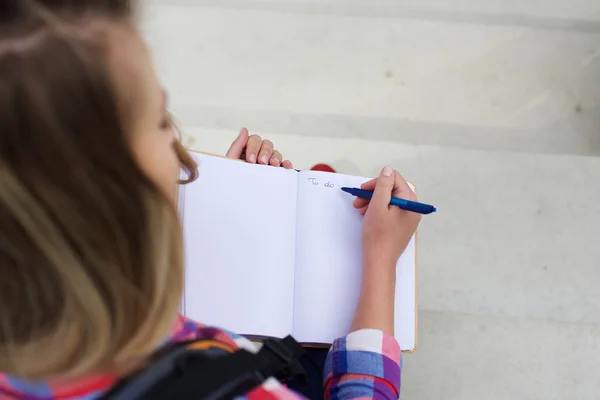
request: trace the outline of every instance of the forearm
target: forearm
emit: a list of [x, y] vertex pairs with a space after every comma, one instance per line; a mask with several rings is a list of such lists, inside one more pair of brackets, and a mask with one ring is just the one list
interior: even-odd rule
[[399, 345], [394, 336], [394, 313], [396, 274], [395, 263], [371, 257], [365, 257], [360, 295], [350, 334], [335, 341], [330, 351], [325, 370], [326, 398], [333, 397], [339, 399], [398, 399], [400, 392], [401, 354]]
[[396, 270], [395, 265], [386, 265], [391, 263], [378, 260], [365, 260], [360, 295], [351, 330], [356, 331], [362, 329], [375, 329], [380, 330], [392, 336], [394, 335], [394, 310], [396, 278]]

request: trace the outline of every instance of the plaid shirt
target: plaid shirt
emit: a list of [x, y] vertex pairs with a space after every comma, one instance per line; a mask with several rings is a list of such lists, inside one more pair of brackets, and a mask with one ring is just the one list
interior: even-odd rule
[[[324, 382], [327, 399], [398, 399], [400, 391], [401, 353], [397, 341], [392, 337], [376, 330], [361, 330], [335, 341], [329, 353], [325, 367]], [[118, 382], [119, 377], [105, 375], [91, 376], [80, 380], [68, 382], [31, 382], [0, 374], [0, 400], [95, 400], [99, 398]], [[208, 327], [180, 317], [168, 341], [169, 343], [196, 339], [212, 339], [236, 348], [242, 348], [256, 352], [256, 346], [245, 338], [219, 329]], [[241, 398], [249, 400], [285, 400], [299, 399], [303, 398], [271, 378]]]

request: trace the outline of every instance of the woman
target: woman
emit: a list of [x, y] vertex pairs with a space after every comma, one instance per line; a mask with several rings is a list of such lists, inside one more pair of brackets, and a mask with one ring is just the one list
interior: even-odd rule
[[[22, 1], [3, 11], [0, 30], [0, 309], [0, 399], [98, 399], [123, 378], [143, 367], [151, 354], [166, 343], [207, 338], [216, 339], [232, 349], [254, 347], [242, 337], [187, 320], [178, 314], [183, 282], [182, 238], [173, 196], [180, 166], [188, 172], [188, 181], [196, 177], [195, 165], [175, 137], [166, 108], [166, 96], [159, 85], [146, 47], [137, 29], [130, 2], [115, 0], [70, 2], [65, 0]], [[419, 216], [388, 205], [392, 196], [414, 199], [414, 194], [399, 174], [386, 166], [379, 177], [363, 186], [376, 191], [371, 203], [359, 199], [354, 204], [365, 216], [363, 230], [364, 271], [360, 298], [350, 335], [335, 341], [326, 366], [325, 388], [327, 398], [398, 398], [400, 386], [400, 350], [393, 336], [395, 265], [419, 224]], [[229, 153], [257, 163], [266, 155], [270, 164], [291, 167], [269, 144], [243, 131]], [[290, 399], [299, 395], [270, 380], [245, 395], [251, 399]]]

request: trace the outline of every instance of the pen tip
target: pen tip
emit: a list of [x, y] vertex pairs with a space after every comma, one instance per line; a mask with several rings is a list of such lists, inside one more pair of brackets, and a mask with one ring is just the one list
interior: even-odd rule
[[351, 193], [351, 189], [347, 187], [342, 187], [341, 190], [347, 193]]
[[431, 212], [436, 212], [437, 210], [437, 208], [435, 207], [433, 207], [433, 211]]

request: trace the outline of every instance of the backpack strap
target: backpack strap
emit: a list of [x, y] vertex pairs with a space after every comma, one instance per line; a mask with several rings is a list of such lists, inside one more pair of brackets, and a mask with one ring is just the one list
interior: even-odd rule
[[272, 377], [284, 382], [293, 378], [306, 379], [306, 374], [299, 360], [305, 354], [305, 350], [290, 336], [280, 340], [266, 340], [259, 352], [255, 354], [242, 349], [233, 352], [221, 343], [208, 340], [202, 340], [175, 344], [159, 351], [150, 365], [133, 375], [124, 379], [101, 400], [161, 400], [168, 399], [187, 400], [201, 400], [232, 399], [250, 391], [264, 382], [267, 378]]

